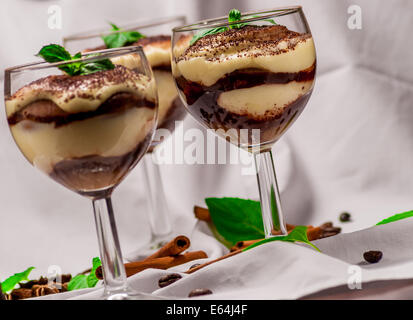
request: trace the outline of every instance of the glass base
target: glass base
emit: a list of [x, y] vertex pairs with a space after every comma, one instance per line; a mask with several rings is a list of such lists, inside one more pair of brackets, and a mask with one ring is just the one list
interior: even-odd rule
[[124, 291], [118, 292], [105, 293], [101, 298], [104, 300], [163, 300], [167, 299], [166, 297], [154, 296], [154, 295], [138, 292], [131, 289], [129, 289]]
[[173, 232], [170, 233], [165, 235], [159, 236], [153, 236], [150, 242], [146, 244], [138, 249], [132, 252], [127, 254], [125, 257], [126, 260], [131, 262], [135, 261], [139, 261], [142, 260], [151, 255], [161, 248], [163, 246], [173, 239]]

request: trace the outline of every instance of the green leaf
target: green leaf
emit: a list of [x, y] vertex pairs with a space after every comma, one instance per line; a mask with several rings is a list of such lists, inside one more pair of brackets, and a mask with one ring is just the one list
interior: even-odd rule
[[[190, 46], [197, 42], [201, 38], [211, 34], [221, 33], [229, 29], [226, 27], [216, 27], [218, 28], [208, 29], [206, 30], [198, 33], [194, 35], [190, 42]], [[228, 22], [231, 23], [238, 21], [242, 21], [241, 14], [240, 10], [235, 9], [233, 9], [229, 11], [228, 18]], [[252, 24], [250, 23], [240, 23], [236, 24], [233, 24], [228, 27], [231, 29], [239, 29], [243, 27]], [[265, 19], [262, 21], [266, 21], [271, 23], [272, 24], [277, 25], [277, 23], [272, 19]], [[244, 19], [248, 18], [260, 17], [258, 16], [245, 16]]]
[[400, 220], [405, 219], [411, 217], [413, 217], [413, 211], [407, 211], [407, 212], [396, 214], [390, 217], [383, 220], [376, 224], [377, 225], [381, 225], [389, 223]]
[[[140, 39], [146, 37], [137, 31], [124, 31], [122, 32], [118, 32], [107, 35], [102, 35], [101, 37], [105, 44], [107, 48], [117, 48], [126, 46], [132, 44]], [[110, 23], [112, 27], [112, 31], [121, 31], [122, 29], [118, 27], [114, 24]]]
[[241, 18], [241, 12], [239, 10], [235, 9], [231, 9], [229, 12], [228, 17], [228, 21], [230, 22], [239, 21]]
[[95, 257], [92, 261], [92, 267], [91, 271], [89, 275], [83, 274], [79, 274], [77, 275], [73, 278], [71, 280], [68, 284], [68, 291], [76, 290], [80, 289], [89, 288], [95, 287], [99, 280], [96, 276], [95, 273], [96, 269], [100, 266], [101, 266], [101, 262], [99, 258]]
[[50, 63], [71, 60], [72, 58], [69, 52], [63, 47], [59, 45], [54, 44], [50, 44], [50, 45], [43, 46], [37, 54], [37, 56], [41, 57], [46, 61]]
[[[260, 239], [265, 237], [263, 226], [261, 211], [260, 202], [256, 201], [237, 198], [206, 198], [205, 201], [209, 210], [212, 222], [208, 223], [209, 227], [216, 239], [228, 247], [231, 247], [239, 241], [252, 240]], [[265, 239], [247, 248], [248, 249], [266, 242], [275, 241], [301, 242], [309, 245], [319, 251], [307, 238], [307, 226], [296, 226], [287, 236], [280, 236], [269, 239]]]
[[225, 239], [227, 246], [233, 246], [237, 241], [258, 239], [264, 237], [263, 225], [261, 213], [260, 204], [258, 201], [248, 200], [236, 198], [207, 198], [205, 201], [207, 205], [214, 225], [218, 233]]
[[24, 271], [20, 273], [17, 273], [7, 279], [1, 283], [2, 289], [2, 290], [5, 294], [14, 289], [17, 284], [23, 281], [29, 280], [28, 277], [30, 273], [34, 268], [35, 267], [30, 267]]
[[300, 242], [303, 243], [310, 245], [312, 247], [316, 250], [320, 252], [321, 252], [317, 247], [308, 240], [307, 233], [307, 226], [296, 226], [288, 235], [284, 236], [280, 236], [262, 240], [251, 245], [244, 249], [242, 251], [246, 251], [263, 244], [266, 243], [274, 241]]
[[116, 25], [114, 23], [110, 23], [110, 24], [112, 27], [112, 31], [117, 31], [121, 29]]
[[190, 45], [192, 45], [200, 39], [206, 36], [206, 35], [219, 33], [228, 30], [228, 28], [226, 27], [217, 27], [219, 28], [214, 28], [205, 30], [194, 35], [190, 42]]
[[[103, 59], [98, 61], [90, 62], [74, 62], [66, 65], [58, 66], [58, 68], [66, 73], [71, 76], [78, 75], [85, 75], [100, 71], [110, 70], [115, 68], [114, 64], [108, 59]], [[42, 48], [37, 55], [41, 57], [46, 61], [50, 63], [63, 61], [67, 61], [71, 60], [80, 59], [82, 56], [81, 52], [76, 53], [73, 57], [67, 52], [65, 48], [59, 45], [52, 44], [42, 47]]]
[[95, 257], [92, 261], [93, 266], [91, 271], [89, 275], [87, 277], [87, 283], [88, 287], [95, 287], [99, 279], [97, 278], [95, 273], [97, 268], [102, 265], [101, 261], [100, 261], [99, 257]]
[[[239, 21], [241, 20], [241, 13], [240, 11], [236, 9], [231, 9], [228, 15], [228, 21], [229, 23]], [[243, 26], [239, 24], [234, 24], [236, 25], [230, 25], [230, 27], [231, 29], [236, 28], [240, 28]]]
[[72, 281], [69, 282], [67, 287], [68, 291], [76, 290], [86, 288], [88, 288], [87, 277], [88, 276], [83, 274], [79, 274], [77, 275], [70, 280]]
[[100, 71], [108, 70], [116, 68], [115, 67], [115, 65], [108, 59], [102, 59], [104, 60], [100, 60], [92, 62], [84, 63], [80, 65], [80, 71], [79, 69], [80, 74], [85, 75], [86, 75]]

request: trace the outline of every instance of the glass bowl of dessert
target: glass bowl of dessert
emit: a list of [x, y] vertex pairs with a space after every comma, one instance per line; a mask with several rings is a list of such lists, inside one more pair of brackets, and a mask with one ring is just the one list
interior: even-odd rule
[[235, 9], [229, 12], [228, 16], [209, 20], [173, 29], [172, 47], [172, 70], [180, 96], [190, 114], [207, 128], [214, 130], [217, 135], [254, 154], [258, 181], [265, 236], [286, 235], [286, 231], [271, 152], [272, 146], [286, 131], [302, 112], [310, 97], [314, 86], [316, 66], [316, 52], [310, 29], [301, 6], [295, 6], [259, 12], [243, 13]]
[[138, 45], [142, 46], [145, 54], [153, 71], [158, 90], [159, 106], [159, 111], [157, 131], [146, 156], [142, 160], [145, 182], [148, 192], [149, 217], [151, 233], [150, 242], [125, 257], [129, 260], [138, 260], [148, 256], [172, 238], [173, 234], [172, 226], [169, 215], [170, 210], [168, 206], [161, 177], [160, 166], [153, 161], [152, 152], [156, 151], [157, 147], [166, 137], [170, 136], [185, 117], [187, 113], [183, 104], [179, 97], [171, 72], [171, 28], [185, 24], [186, 20], [185, 16], [173, 16], [128, 24], [119, 26], [113, 23], [108, 24], [108, 28], [85, 32], [63, 37], [64, 46], [73, 51], [81, 51], [86, 52], [92, 50], [119, 47], [125, 47]]
[[[102, 50], [84, 54], [78, 53], [73, 56], [60, 45], [49, 45], [42, 48], [38, 54], [47, 62], [37, 62], [5, 69], [5, 105], [8, 124], [15, 142], [26, 159], [35, 167], [60, 184], [77, 193], [92, 200], [96, 222], [105, 286], [104, 297], [110, 299], [126, 299], [139, 296], [129, 290], [126, 283], [126, 276], [117, 234], [111, 199], [111, 193], [142, 157], [149, 147], [157, 124], [158, 104], [156, 84], [150, 67], [141, 47], [133, 47]], [[132, 69], [121, 63], [126, 58], [131, 61]]]

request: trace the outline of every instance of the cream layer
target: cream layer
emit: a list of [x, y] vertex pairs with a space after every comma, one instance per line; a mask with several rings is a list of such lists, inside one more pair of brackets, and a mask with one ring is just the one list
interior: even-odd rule
[[183, 76], [187, 80], [199, 83], [205, 86], [211, 86], [227, 74], [240, 69], [254, 68], [263, 69], [273, 73], [285, 72], [292, 73], [301, 71], [311, 67], [314, 63], [316, 58], [314, 43], [311, 37], [306, 38], [299, 37], [280, 41], [272, 46], [271, 43], [267, 44], [266, 50], [255, 47], [253, 42], [246, 41], [233, 46], [224, 47], [212, 57], [213, 50], [209, 46], [201, 47], [197, 50], [184, 55], [177, 63], [172, 62], [172, 71], [175, 77]]
[[[132, 71], [123, 67], [121, 82], [118, 77], [110, 77], [111, 71], [116, 72], [116, 69], [96, 73], [89, 76], [76, 76], [76, 82], [69, 86], [61, 85], [59, 81], [53, 79], [63, 79], [68, 76], [52, 76], [34, 82], [18, 90], [11, 98], [6, 100], [6, 112], [8, 116], [23, 108], [33, 102], [40, 100], [51, 100], [63, 110], [69, 113], [74, 113], [92, 111], [96, 110], [102, 103], [117, 92], [124, 92], [131, 93], [151, 101], [156, 101], [157, 95], [155, 88], [155, 82], [147, 77]], [[97, 80], [98, 73], [103, 76]], [[133, 55], [129, 55], [133, 62], [134, 60]], [[134, 63], [129, 60], [129, 63]]]
[[158, 70], [155, 70], [154, 73], [155, 80], [157, 84], [158, 92], [158, 102], [159, 106], [158, 113], [158, 125], [161, 125], [171, 107], [173, 107], [173, 101], [177, 98], [178, 94], [174, 80], [171, 72]]
[[64, 126], [55, 128], [53, 123], [40, 123], [27, 120], [22, 121], [11, 127], [11, 131], [17, 144], [27, 159], [35, 166], [47, 173], [51, 172], [54, 165], [59, 161], [79, 157], [91, 155], [99, 155], [103, 157], [112, 156], [119, 156], [131, 151], [150, 133], [154, 126], [155, 116], [155, 109], [143, 107], [141, 108], [132, 108], [120, 113], [98, 116], [81, 121], [76, 121]]
[[161, 66], [163, 65], [167, 66], [170, 65], [171, 61], [171, 54], [170, 41], [166, 41], [167, 45], [162, 46], [155, 44], [149, 44], [144, 46], [143, 49], [146, 56], [151, 67]]
[[248, 88], [233, 90], [221, 93], [217, 101], [218, 105], [231, 112], [242, 115], [248, 115], [255, 119], [259, 119], [264, 117], [277, 115], [282, 113], [286, 106], [300, 97], [312, 89], [314, 81], [310, 81], [300, 82], [292, 81], [285, 84], [266, 84]]

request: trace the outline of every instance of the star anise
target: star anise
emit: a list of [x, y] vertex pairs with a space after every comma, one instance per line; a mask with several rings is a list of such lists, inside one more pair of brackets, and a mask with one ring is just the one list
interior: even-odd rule
[[55, 288], [57, 287], [46, 285], [34, 285], [31, 290], [32, 292], [33, 297], [38, 297], [47, 295], [52, 294], [59, 293], [59, 289]]

